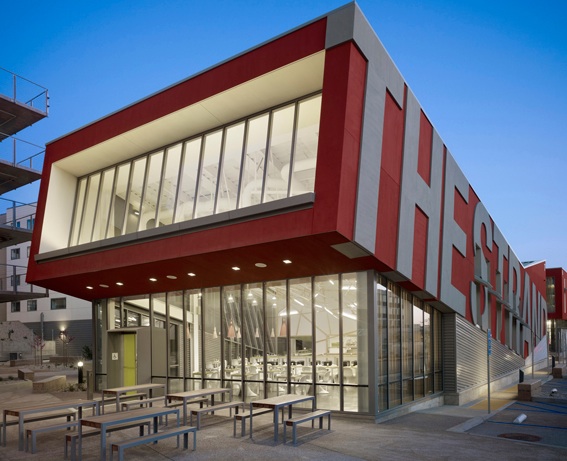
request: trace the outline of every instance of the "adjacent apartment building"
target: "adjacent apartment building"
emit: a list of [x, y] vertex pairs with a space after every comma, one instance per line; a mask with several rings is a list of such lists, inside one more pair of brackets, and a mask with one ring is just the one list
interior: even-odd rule
[[245, 401], [289, 392], [314, 394], [317, 407], [379, 417], [428, 405], [461, 404], [485, 394], [487, 387], [487, 355], [490, 343], [492, 390], [518, 381], [520, 372], [547, 365], [545, 264], [522, 264], [473, 189], [357, 5], [350, 3], [47, 144], [27, 281], [92, 302], [96, 384], [99, 388], [145, 381], [162, 382], [172, 391], [211, 386], [231, 386]]

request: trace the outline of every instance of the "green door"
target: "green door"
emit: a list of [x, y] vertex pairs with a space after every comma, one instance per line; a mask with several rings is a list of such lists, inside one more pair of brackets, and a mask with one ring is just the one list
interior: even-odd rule
[[122, 334], [123, 340], [123, 386], [129, 386], [137, 384], [136, 379], [136, 334]]

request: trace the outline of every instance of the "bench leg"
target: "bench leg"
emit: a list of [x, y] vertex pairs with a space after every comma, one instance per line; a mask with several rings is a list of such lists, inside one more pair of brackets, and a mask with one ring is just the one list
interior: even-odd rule
[[296, 432], [297, 424], [294, 423], [292, 427], [293, 441], [293, 445], [296, 446]]

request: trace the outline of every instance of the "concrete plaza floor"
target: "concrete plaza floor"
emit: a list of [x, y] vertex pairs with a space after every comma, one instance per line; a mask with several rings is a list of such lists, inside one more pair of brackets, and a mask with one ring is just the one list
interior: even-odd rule
[[[204, 417], [202, 427], [197, 433], [197, 446], [196, 451], [177, 449], [175, 438], [127, 450], [125, 460], [224, 460], [228, 459], [257, 460], [436, 460], [567, 460], [567, 379], [547, 381], [534, 402], [517, 402], [513, 387], [491, 395], [491, 412], [487, 412], [487, 401], [479, 401], [465, 407], [445, 406], [406, 415], [377, 424], [369, 418], [333, 415], [331, 431], [312, 429], [308, 423], [298, 428], [298, 445], [282, 444], [281, 430], [278, 444], [273, 441], [273, 428], [270, 415], [257, 416], [254, 421], [254, 437], [233, 437], [233, 423], [225, 411]], [[7, 447], [0, 447], [0, 460], [62, 460], [64, 451], [64, 431], [39, 434], [36, 454], [17, 451], [17, 425], [7, 428]], [[32, 394], [32, 382], [0, 382], [0, 409], [87, 396], [85, 392], [66, 392], [47, 394]], [[92, 437], [84, 441], [83, 461], [99, 460], [99, 438]], [[108, 442], [137, 435], [136, 429], [112, 433]], [[521, 414], [526, 414], [528, 418], [521, 424], [513, 424], [514, 419]], [[550, 375], [545, 371], [538, 375], [547, 380]], [[549, 394], [554, 388], [559, 390], [552, 398]], [[74, 377], [72, 372], [68, 377], [71, 383]]]

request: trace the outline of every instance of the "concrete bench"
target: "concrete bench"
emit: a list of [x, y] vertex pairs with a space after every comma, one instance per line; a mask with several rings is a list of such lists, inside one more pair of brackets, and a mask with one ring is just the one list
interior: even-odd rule
[[197, 415], [197, 429], [200, 429], [200, 419], [202, 414], [210, 413], [214, 413], [214, 411], [225, 409], [230, 409], [230, 415], [232, 418], [232, 409], [235, 408], [238, 415], [238, 408], [244, 408], [244, 402], [240, 401], [234, 401], [232, 402], [227, 402], [209, 406], [204, 408], [194, 409], [190, 410], [190, 423], [192, 426], [193, 420], [193, 415]]
[[152, 403], [163, 403], [165, 406], [166, 400], [165, 395], [160, 397], [150, 398], [144, 398], [137, 400], [133, 400], [126, 402], [121, 402], [121, 410], [128, 410], [132, 407], [137, 407], [141, 408], [146, 407], [150, 407]]
[[534, 394], [541, 388], [542, 384], [541, 379], [530, 379], [518, 384], [518, 401], [531, 401]]
[[73, 421], [69, 421], [62, 423], [30, 429], [26, 429], [25, 452], [29, 451], [29, 441], [31, 438], [31, 452], [33, 455], [36, 451], [36, 442], [38, 433], [56, 431], [58, 430], [75, 428], [79, 425], [79, 421], [75, 420]]
[[28, 368], [21, 368], [19, 369], [18, 370], [18, 379], [23, 380], [28, 380], [33, 381], [34, 377], [34, 371]]
[[319, 418], [319, 429], [322, 429], [323, 425], [323, 419], [326, 415], [328, 419], [328, 429], [330, 432], [331, 426], [331, 410], [317, 410], [312, 412], [303, 414], [300, 416], [290, 419], [286, 420], [284, 424], [284, 430], [283, 435], [284, 445], [286, 442], [286, 426], [292, 426], [293, 445], [296, 446], [296, 428], [298, 424], [310, 421], [312, 422], [312, 427], [314, 427], [314, 420]]
[[[67, 422], [74, 420], [76, 420], [78, 411], [74, 409], [65, 409], [56, 411], [41, 413], [30, 415], [24, 416], [24, 422], [26, 423], [42, 421], [63, 417], [65, 417]], [[6, 421], [6, 427], [19, 424], [19, 419], [15, 418]], [[0, 439], [3, 431], [4, 423], [0, 421]]]
[[123, 461], [124, 451], [125, 449], [158, 441], [170, 437], [177, 436], [177, 448], [179, 448], [179, 436], [183, 434], [184, 440], [184, 449], [188, 449], [188, 436], [191, 431], [193, 434], [193, 452], [196, 448], [196, 427], [186, 426], [180, 426], [158, 432], [141, 437], [130, 439], [111, 444], [111, 456], [110, 460], [112, 461], [115, 450], [118, 452], [118, 460]]
[[[246, 431], [245, 424], [247, 419], [254, 416], [265, 414], [273, 412], [273, 409], [269, 408], [257, 408], [253, 409], [252, 413], [245, 411], [239, 414], [238, 413], [234, 415], [233, 430], [233, 437], [236, 437], [236, 425], [237, 421], [241, 421], [241, 437], [245, 437]], [[283, 419], [283, 412], [282, 417]]]
[[33, 381], [33, 393], [45, 393], [61, 391], [65, 389], [67, 383], [66, 376], [62, 375], [49, 377], [38, 381]]
[[552, 377], [555, 379], [563, 379], [561, 378], [567, 377], [567, 366], [557, 366], [552, 368]]
[[[106, 433], [108, 434], [116, 431], [139, 427], [139, 435], [140, 437], [144, 435], [144, 426], [147, 426], [147, 433], [150, 434], [151, 430], [151, 421], [140, 423], [139, 422], [133, 423], [128, 423], [107, 428]], [[70, 445], [71, 457], [71, 461], [76, 461], [76, 451], [77, 441], [79, 436], [76, 432], [75, 434], [66, 434], [65, 443], [64, 458], [67, 459]], [[100, 435], [100, 430], [96, 429], [95, 430], [85, 431], [82, 432], [82, 438], [98, 435]]]

